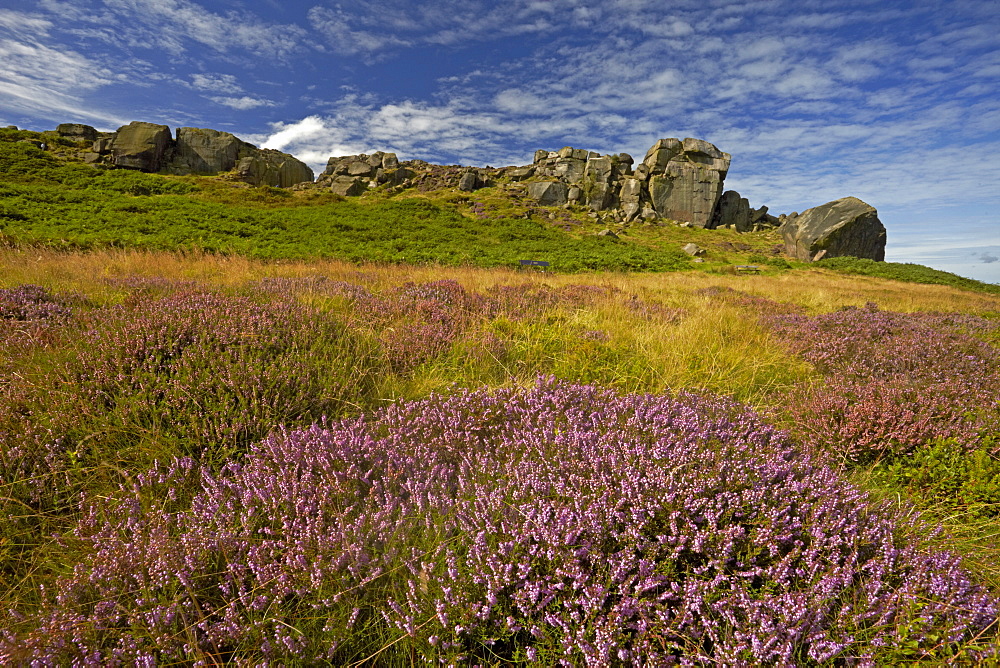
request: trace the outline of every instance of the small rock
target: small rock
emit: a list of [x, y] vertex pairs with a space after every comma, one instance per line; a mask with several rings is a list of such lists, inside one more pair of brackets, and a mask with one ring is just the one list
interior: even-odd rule
[[703, 249], [697, 245], [693, 243], [687, 243], [682, 249], [685, 253], [693, 257], [697, 257], [704, 256], [706, 253], [705, 249]]

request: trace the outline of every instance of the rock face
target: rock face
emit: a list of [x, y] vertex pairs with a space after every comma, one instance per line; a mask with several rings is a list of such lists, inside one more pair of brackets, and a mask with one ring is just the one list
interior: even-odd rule
[[307, 165], [288, 154], [269, 149], [260, 149], [227, 132], [189, 127], [178, 128], [176, 140], [172, 137], [168, 126], [142, 122], [133, 122], [112, 133], [99, 133], [89, 126], [61, 125], [57, 131], [64, 136], [87, 138], [94, 136], [92, 150], [82, 156], [86, 162], [151, 172], [165, 172], [173, 174], [211, 174], [232, 172], [235, 178], [254, 185], [265, 185], [285, 188], [313, 180], [313, 172]]
[[198, 173], [214, 173], [231, 171], [242, 157], [250, 156], [257, 149], [252, 145], [242, 141], [230, 133], [207, 129], [184, 127], [178, 129], [172, 160], [169, 166], [170, 171], [183, 174]]
[[88, 125], [72, 123], [64, 123], [57, 126], [56, 131], [60, 136], [73, 140], [94, 142], [98, 137], [98, 131], [94, 128]]
[[272, 149], [256, 149], [254, 154], [241, 158], [235, 169], [235, 174], [239, 179], [255, 185], [266, 185], [275, 187], [286, 188], [302, 182], [311, 182], [313, 178], [313, 172], [309, 167], [292, 156]]
[[158, 172], [164, 165], [164, 156], [173, 143], [169, 126], [135, 121], [118, 129], [110, 143], [111, 162], [114, 166], [150, 172]]
[[748, 200], [735, 191], [725, 191], [720, 198], [715, 214], [715, 220], [712, 227], [725, 227], [732, 228], [739, 232], [746, 232], [751, 231], [750, 214], [750, 208]]
[[528, 185], [527, 191], [528, 195], [539, 202], [539, 204], [546, 206], [558, 206], [567, 203], [568, 187], [564, 183], [556, 181], [545, 181], [543, 182], [534, 182]]
[[650, 149], [642, 163], [648, 170], [650, 199], [657, 213], [664, 218], [688, 222], [697, 227], [703, 228], [710, 227], [717, 204], [721, 196], [723, 183], [731, 162], [731, 156], [720, 151], [713, 145], [702, 140], [688, 138], [680, 142], [675, 139], [661, 140]]
[[785, 245], [786, 253], [802, 261], [815, 261], [822, 258], [848, 256], [883, 261], [885, 255], [886, 229], [878, 218], [876, 209], [854, 197], [845, 197], [805, 211], [801, 214], [792, 214], [786, 217], [780, 229]]

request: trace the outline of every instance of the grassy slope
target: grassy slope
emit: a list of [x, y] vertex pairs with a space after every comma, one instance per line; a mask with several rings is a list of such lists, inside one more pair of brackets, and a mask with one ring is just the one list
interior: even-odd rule
[[607, 269], [630, 271], [670, 271], [689, 267], [688, 258], [676, 249], [657, 250], [644, 245], [586, 235], [572, 235], [536, 220], [503, 217], [480, 220], [465, 216], [448, 201], [416, 197], [362, 201], [312, 193], [294, 194], [270, 188], [252, 188], [205, 178], [172, 178], [63, 163], [29, 144], [0, 142], [0, 169], [7, 181], [0, 184], [0, 234], [11, 243], [77, 248], [119, 246], [160, 250], [183, 249], [238, 254], [267, 259], [338, 258], [351, 261], [429, 263], [449, 265], [516, 266], [519, 259], [545, 259], [560, 271]]
[[[348, 200], [324, 191], [291, 192], [272, 188], [254, 188], [217, 178], [160, 176], [120, 170], [97, 169], [74, 161], [82, 146], [46, 133], [0, 129], [0, 242], [65, 248], [127, 247], [154, 250], [192, 250], [276, 260], [335, 258], [351, 261], [515, 268], [521, 259], [546, 260], [555, 271], [674, 271], [692, 268], [711, 273], [732, 273], [735, 264], [757, 264], [769, 275], [806, 266], [783, 258], [780, 238], [775, 231], [740, 235], [731, 230], [705, 230], [669, 225], [633, 226], [618, 239], [595, 236], [607, 224], [589, 219], [586, 208], [550, 209], [537, 206], [516, 189], [485, 188], [470, 194], [447, 190], [425, 193], [410, 191], [391, 197], [380, 190]], [[999, 293], [1000, 288], [917, 265], [834, 258], [817, 265], [841, 272]], [[698, 264], [678, 250], [691, 241], [708, 251]], [[47, 141], [45, 152], [24, 141]]]

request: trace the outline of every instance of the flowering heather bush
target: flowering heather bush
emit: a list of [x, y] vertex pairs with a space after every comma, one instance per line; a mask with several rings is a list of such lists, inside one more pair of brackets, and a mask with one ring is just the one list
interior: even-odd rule
[[0, 320], [29, 321], [67, 318], [71, 314], [71, 310], [54, 297], [45, 287], [24, 284], [13, 288], [0, 288]]
[[487, 300], [482, 296], [468, 292], [452, 279], [421, 284], [408, 283], [384, 295], [356, 301], [356, 312], [363, 321], [377, 326], [386, 357], [391, 367], [398, 372], [405, 372], [436, 358], [452, 348], [464, 332], [485, 318], [487, 313]]
[[160, 300], [113, 308], [102, 314], [94, 328], [83, 334], [80, 353], [70, 372], [80, 389], [83, 402], [115, 416], [123, 423], [189, 441], [192, 454], [205, 445], [239, 447], [262, 437], [272, 426], [298, 420], [314, 420], [343, 411], [341, 400], [352, 392], [341, 384], [350, 377], [353, 365], [363, 368], [364, 359], [349, 357], [352, 346], [340, 322], [296, 304], [279, 302], [259, 304], [245, 298], [208, 293], [180, 293]]
[[44, 376], [30, 394], [21, 385], [0, 396], [7, 414], [0, 416], [0, 478], [31, 487], [20, 495], [34, 503], [64, 495], [74, 487], [66, 474], [107, 461], [126, 461], [143, 444], [160, 453], [200, 455], [204, 452], [223, 453], [244, 448], [280, 424], [307, 424], [327, 415], [341, 415], [370, 382], [371, 353], [334, 318], [299, 305], [277, 302], [263, 305], [246, 298], [207, 293], [180, 293], [159, 299], [138, 300], [88, 313], [89, 328], [79, 334], [76, 353]]
[[476, 391], [392, 406], [373, 416], [274, 434], [215, 473], [184, 457], [141, 476], [114, 501], [92, 499], [75, 532], [90, 554], [59, 582], [43, 614], [0, 636], [0, 662], [39, 665], [258, 662], [408, 664], [422, 658], [449, 664], [633, 665], [866, 662], [883, 657], [943, 656], [996, 621], [998, 602], [973, 585], [949, 553], [929, 553], [905, 537], [908, 529], [885, 508], [874, 508], [834, 470], [796, 452], [782, 434], [728, 400], [697, 396], [621, 396], [603, 389], [543, 382], [531, 390]]
[[851, 308], [818, 316], [776, 315], [764, 319], [791, 348], [828, 377], [824, 385], [802, 391], [788, 403], [798, 432], [814, 442], [847, 457], [864, 461], [907, 453], [920, 446], [940, 439], [953, 439], [971, 450], [982, 445], [985, 437], [1000, 430], [1000, 351], [973, 335], [993, 331], [1000, 324], [972, 316], [888, 313], [871, 304], [863, 308]]
[[[25, 350], [37, 345], [51, 343], [59, 328], [70, 320], [73, 310], [70, 305], [83, 301], [76, 295], [54, 296], [44, 287], [26, 284], [11, 288], [0, 288], [0, 352], [4, 353], [3, 357], [11, 356], [19, 350]], [[0, 357], [0, 374], [8, 373], [6, 367], [9, 360]]]
[[195, 291], [207, 287], [198, 281], [189, 279], [176, 279], [154, 276], [127, 275], [119, 277], [111, 277], [104, 279], [105, 283], [113, 287], [123, 289], [132, 294], [152, 294], [163, 295], [182, 290], [189, 291]]

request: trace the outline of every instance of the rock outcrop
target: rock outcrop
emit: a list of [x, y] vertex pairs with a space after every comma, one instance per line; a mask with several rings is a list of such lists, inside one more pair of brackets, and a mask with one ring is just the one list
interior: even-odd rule
[[[536, 151], [530, 172], [525, 168], [518, 168], [517, 178], [535, 176], [554, 180], [568, 185], [567, 202], [586, 205], [595, 212], [615, 210], [620, 221], [630, 222], [639, 218], [649, 220], [659, 218], [689, 223], [700, 228], [712, 228], [718, 221], [716, 211], [722, 192], [722, 186], [732, 158], [710, 143], [697, 139], [687, 138], [682, 141], [678, 139], [660, 139], [646, 154], [642, 162], [633, 170], [634, 159], [628, 154], [603, 155], [593, 152], [567, 147], [554, 152]], [[550, 198], [549, 189], [535, 188], [531, 192]]]
[[329, 188], [332, 192], [346, 196], [360, 195], [372, 188], [383, 186], [400, 189], [415, 187], [425, 190], [446, 187], [452, 187], [468, 192], [494, 185], [498, 170], [491, 168], [478, 168], [455, 165], [451, 166], [432, 165], [424, 161], [414, 160], [400, 163], [396, 154], [378, 151], [370, 155], [363, 154], [330, 157], [325, 171], [316, 179], [317, 186]]
[[62, 124], [57, 130], [61, 136], [77, 139], [93, 140], [92, 150], [82, 156], [85, 162], [151, 172], [164, 172], [172, 174], [207, 174], [230, 173], [237, 179], [255, 185], [265, 185], [286, 188], [304, 182], [313, 182], [313, 172], [307, 165], [288, 154], [270, 149], [261, 149], [227, 132], [189, 127], [178, 128], [175, 140], [168, 126], [136, 121], [111, 133], [100, 133], [90, 126], [75, 124]]
[[59, 136], [76, 141], [85, 141], [92, 142], [96, 140], [99, 134], [96, 129], [88, 125], [72, 123], [64, 123], [57, 126], [56, 131]]
[[208, 174], [231, 171], [242, 158], [251, 156], [257, 149], [252, 145], [242, 141], [230, 133], [208, 129], [184, 127], [178, 129], [173, 154], [168, 170], [174, 173], [185, 174], [197, 173]]
[[639, 173], [648, 173], [650, 199], [656, 212], [663, 218], [689, 222], [694, 226], [702, 228], [711, 227], [716, 206], [722, 194], [722, 186], [731, 162], [731, 155], [722, 152], [713, 145], [702, 140], [687, 138], [681, 142], [676, 139], [659, 140], [647, 153]]
[[165, 158], [173, 143], [169, 126], [136, 121], [120, 128], [111, 139], [109, 144], [101, 143], [107, 146], [113, 166], [151, 172], [160, 171], [165, 165]]
[[287, 188], [303, 182], [313, 182], [313, 171], [306, 165], [292, 156], [272, 149], [255, 149], [254, 154], [241, 158], [234, 171], [237, 178], [251, 184]]
[[750, 221], [751, 211], [748, 200], [735, 191], [725, 191], [720, 198], [715, 211], [715, 218], [712, 227], [732, 228], [739, 232], [748, 232], [752, 229]]
[[886, 229], [878, 218], [876, 209], [855, 197], [846, 197], [807, 210], [800, 214], [792, 214], [786, 217], [780, 228], [787, 254], [800, 260], [809, 262], [824, 258], [847, 256], [883, 261], [885, 255]]
[[222, 174], [252, 184], [289, 188], [324, 188], [343, 196], [359, 196], [376, 187], [396, 192], [411, 188], [428, 192], [450, 187], [466, 193], [497, 185], [515, 197], [527, 197], [543, 207], [585, 206], [594, 220], [617, 224], [620, 234], [633, 223], [658, 224], [658, 220], [707, 229], [726, 227], [742, 233], [780, 227], [788, 254], [806, 262], [825, 257], [850, 256], [883, 260], [886, 234], [874, 208], [851, 196], [796, 214], [772, 216], [765, 205], [755, 209], [738, 192], [723, 190], [732, 157], [707, 141], [691, 138], [657, 140], [637, 166], [630, 154], [604, 154], [566, 146], [558, 151], [537, 150], [530, 165], [497, 168], [434, 165], [421, 160], [400, 161], [395, 153], [385, 152], [332, 157], [314, 184], [312, 169], [289, 154], [256, 147], [227, 132], [189, 127], [179, 128], [174, 139], [168, 126], [137, 121], [106, 134], [83, 124], [60, 124], [55, 132], [62, 138], [92, 143], [91, 151], [77, 155], [86, 162], [145, 171], [178, 174]]

